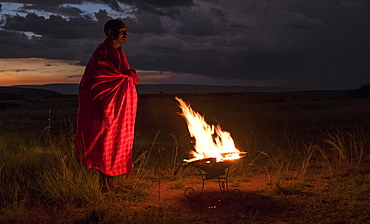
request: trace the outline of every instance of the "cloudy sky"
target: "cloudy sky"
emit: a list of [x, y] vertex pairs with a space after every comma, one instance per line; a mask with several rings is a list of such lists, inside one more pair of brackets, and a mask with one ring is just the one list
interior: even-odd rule
[[105, 22], [111, 18], [121, 19], [126, 23], [129, 37], [124, 48], [131, 66], [140, 71], [142, 84], [169, 83], [260, 86], [288, 87], [302, 90], [335, 89], [352, 89], [370, 83], [370, 0], [364, 0], [52, 0], [6, 0], [0, 2], [0, 85], [63, 83], [79, 83], [85, 65], [94, 49], [105, 38], [102, 28]]

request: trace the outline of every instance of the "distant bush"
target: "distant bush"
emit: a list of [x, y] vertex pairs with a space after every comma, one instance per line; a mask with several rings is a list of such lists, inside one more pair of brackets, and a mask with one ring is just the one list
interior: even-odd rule
[[23, 100], [32, 99], [36, 98], [36, 99], [40, 98], [45, 99], [45, 98], [50, 99], [50, 98], [54, 99], [55, 98], [68, 97], [68, 96], [51, 90], [39, 89], [26, 88], [8, 87], [1, 87], [0, 85], [0, 101], [5, 100]]
[[17, 103], [0, 102], [0, 110], [2, 110], [10, 108], [17, 108], [21, 107], [21, 104]]
[[370, 97], [370, 84], [365, 84], [363, 85], [358, 88], [354, 90], [350, 90], [349, 92], [349, 96], [352, 97], [359, 98], [363, 98]]

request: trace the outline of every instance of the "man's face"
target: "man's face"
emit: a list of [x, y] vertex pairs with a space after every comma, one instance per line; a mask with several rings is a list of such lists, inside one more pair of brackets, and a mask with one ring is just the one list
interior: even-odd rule
[[126, 42], [127, 37], [126, 28], [125, 24], [122, 24], [120, 29], [118, 30], [118, 34], [116, 38], [113, 39], [113, 41], [120, 45], [125, 44]]

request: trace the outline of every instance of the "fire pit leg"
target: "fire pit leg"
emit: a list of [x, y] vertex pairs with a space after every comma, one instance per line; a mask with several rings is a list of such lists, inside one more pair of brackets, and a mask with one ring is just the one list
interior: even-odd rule
[[185, 197], [186, 197], [190, 200], [192, 201], [200, 198], [203, 192], [204, 188], [204, 182], [205, 178], [204, 175], [201, 170], [197, 167], [195, 167], [198, 171], [202, 181], [202, 186], [199, 194], [197, 194], [193, 187], [187, 187], [184, 192], [185, 193]]
[[194, 186], [187, 187], [184, 192], [186, 197], [191, 200], [199, 199], [203, 193], [205, 180], [218, 180], [218, 182], [221, 193], [227, 192], [229, 197], [234, 200], [238, 200], [241, 198], [242, 194], [239, 189], [236, 188], [230, 191], [229, 186], [229, 176], [230, 168], [233, 163], [234, 162], [230, 161], [216, 162], [216, 158], [207, 158], [209, 159], [199, 160], [195, 162], [182, 164], [175, 172], [175, 176], [181, 168], [186, 168], [189, 164], [196, 168], [199, 174], [194, 176], [200, 176], [202, 181], [201, 185], [201, 189], [199, 193], [195, 191]]
[[[226, 187], [226, 191], [231, 199], [238, 200], [240, 199], [242, 195], [239, 189], [236, 188], [232, 190], [232, 192], [229, 191], [229, 189], [228, 184], [229, 186], [228, 179], [230, 167], [229, 166], [226, 173], [226, 177], [221, 179], [223, 179], [226, 180], [221, 182], [223, 183], [220, 185], [220, 189], [222, 193], [225, 192], [225, 185]], [[219, 176], [219, 184], [220, 182], [221, 176], [220, 178]], [[222, 184], [222, 188], [221, 187]]]
[[220, 190], [222, 193], [227, 192], [228, 192], [228, 188], [227, 177], [218, 177], [218, 181]]

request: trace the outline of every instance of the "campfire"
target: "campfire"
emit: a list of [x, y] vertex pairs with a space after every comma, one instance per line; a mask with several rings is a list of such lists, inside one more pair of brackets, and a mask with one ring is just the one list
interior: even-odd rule
[[185, 103], [182, 99], [176, 97], [176, 100], [179, 102], [179, 106], [182, 110], [182, 115], [185, 119], [187, 123], [189, 132], [191, 137], [194, 137], [195, 141], [194, 150], [190, 153], [195, 157], [188, 159], [183, 160], [188, 163], [201, 160], [214, 158], [216, 162], [220, 162], [239, 159], [246, 153], [238, 150], [235, 146], [234, 140], [232, 138], [229, 132], [223, 131], [220, 125], [214, 126], [215, 125], [210, 125], [205, 121], [203, 116], [193, 110], [190, 105]]
[[[187, 124], [190, 136], [194, 138], [194, 149], [190, 152], [193, 157], [188, 159], [183, 159], [183, 163], [177, 170], [175, 174], [182, 168], [191, 165], [195, 166], [199, 171], [203, 180], [203, 188], [204, 186], [204, 180], [209, 179], [218, 179], [219, 181], [221, 191], [224, 191], [224, 181], [226, 181], [226, 190], [228, 191], [227, 181], [228, 169], [235, 161], [245, 156], [246, 152], [242, 152], [235, 147], [235, 143], [229, 132], [222, 130], [220, 125], [215, 126], [213, 125], [209, 125], [201, 115], [193, 110], [190, 106], [191, 105], [186, 103], [181, 99], [176, 97], [177, 100], [182, 111], [181, 115], [183, 116]], [[191, 187], [192, 194], [195, 192]], [[186, 190], [184, 194], [188, 197]]]

